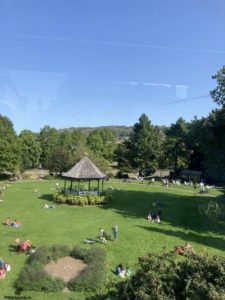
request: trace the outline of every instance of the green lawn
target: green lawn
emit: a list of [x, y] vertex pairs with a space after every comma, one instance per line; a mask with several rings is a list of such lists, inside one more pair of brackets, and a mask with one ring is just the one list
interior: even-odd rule
[[[194, 194], [193, 188], [185, 186], [171, 186], [170, 188], [162, 187], [158, 182], [151, 186], [146, 184], [132, 183], [125, 183], [115, 180], [107, 182], [105, 186], [112, 186], [118, 189], [113, 194], [113, 200], [107, 205], [100, 207], [74, 207], [63, 205], [56, 205], [56, 209], [43, 209], [42, 206], [46, 203], [50, 203], [55, 187], [55, 181], [18, 182], [10, 185], [4, 193], [3, 202], [0, 202], [0, 216], [1, 220], [0, 229], [0, 257], [11, 264], [12, 269], [0, 284], [0, 299], [7, 299], [7, 297], [16, 296], [13, 285], [25, 263], [27, 258], [24, 254], [17, 254], [10, 249], [15, 243], [16, 237], [22, 240], [29, 239], [35, 247], [45, 244], [63, 243], [72, 246], [76, 244], [81, 245], [83, 240], [89, 238], [97, 238], [100, 226], [111, 233], [111, 229], [114, 224], [119, 225], [118, 242], [108, 242], [106, 246], [100, 242], [96, 244], [106, 249], [108, 256], [108, 280], [119, 280], [114, 276], [112, 271], [118, 263], [137, 269], [137, 258], [149, 251], [161, 252], [164, 246], [169, 250], [173, 249], [175, 245], [189, 241], [198, 253], [206, 251], [211, 254], [224, 255], [225, 241], [223, 233], [225, 229], [225, 223], [221, 221], [213, 225], [210, 220], [199, 212], [199, 205], [217, 198], [221, 202], [222, 191], [213, 191], [208, 195]], [[30, 292], [25, 292], [17, 297], [31, 297], [31, 299], [71, 299], [88, 299], [83, 295], [70, 292], [61, 294], [45, 294]], [[154, 224], [147, 221], [146, 217], [149, 211], [153, 211], [152, 203], [159, 200], [162, 204], [162, 224]], [[18, 217], [22, 224], [20, 228], [14, 228], [2, 224], [8, 216], [13, 220]], [[34, 193], [37, 188], [39, 193]], [[217, 231], [213, 230], [216, 226]]]

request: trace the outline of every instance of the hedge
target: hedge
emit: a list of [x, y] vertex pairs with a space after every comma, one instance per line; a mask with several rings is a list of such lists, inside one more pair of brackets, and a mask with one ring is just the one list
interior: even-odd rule
[[94, 247], [90, 249], [85, 249], [75, 245], [72, 251], [65, 245], [54, 245], [50, 247], [46, 246], [41, 246], [31, 255], [27, 261], [28, 264], [23, 269], [15, 283], [16, 291], [33, 291], [56, 292], [62, 291], [65, 286], [64, 282], [61, 278], [53, 277], [44, 270], [44, 266], [52, 261], [66, 256], [70, 256], [77, 259], [81, 259], [87, 264], [87, 268], [81, 273], [79, 277], [72, 279], [68, 284], [68, 288], [75, 291], [95, 291], [104, 286], [106, 270], [106, 251], [100, 248]]
[[80, 206], [99, 205], [108, 203], [111, 199], [112, 198], [112, 194], [109, 192], [104, 193], [106, 194], [100, 195], [93, 195], [89, 194], [80, 196], [81, 195], [66, 194], [61, 192], [57, 192], [54, 197], [54, 201], [57, 203], [62, 204], [67, 204], [76, 206]]

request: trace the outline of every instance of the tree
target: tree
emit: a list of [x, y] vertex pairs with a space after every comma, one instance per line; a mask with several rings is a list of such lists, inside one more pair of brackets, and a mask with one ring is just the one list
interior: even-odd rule
[[21, 165], [23, 169], [33, 168], [39, 166], [41, 151], [41, 147], [38, 141], [37, 140], [37, 135], [34, 133], [28, 130], [24, 130], [19, 134], [19, 139], [21, 147]]
[[17, 135], [13, 128], [13, 124], [12, 123], [7, 117], [0, 115], [0, 172], [14, 172], [19, 169], [20, 159], [20, 148]]
[[214, 79], [216, 79], [217, 83], [217, 87], [210, 92], [211, 95], [213, 99], [213, 101], [217, 103], [218, 105], [225, 106], [225, 66], [223, 66], [221, 70], [217, 72], [217, 74], [211, 77]]
[[205, 255], [189, 254], [181, 260], [173, 253], [169, 252], [169, 253], [166, 252], [161, 254], [153, 253], [149, 253], [145, 256], [139, 258], [139, 270], [127, 280], [117, 283], [116, 286], [115, 292], [111, 294], [111, 299], [128, 300], [184, 300], [188, 299], [205, 300], [212, 300], [225, 299], [225, 283], [224, 279], [225, 267], [225, 258], [217, 256], [209, 257], [206, 253]]
[[171, 163], [172, 166], [173, 164], [175, 174], [176, 174], [178, 169], [185, 168], [188, 166], [189, 154], [188, 148], [187, 145], [187, 141], [188, 125], [184, 119], [183, 118], [179, 118], [176, 122], [175, 124], [171, 124], [170, 128], [166, 131], [167, 138], [166, 142], [167, 146], [166, 148], [168, 152], [168, 157], [170, 157]]
[[40, 143], [42, 151], [41, 153], [41, 157], [40, 159], [43, 167], [48, 169], [52, 164], [52, 160], [53, 154], [55, 150], [57, 147], [59, 136], [58, 131], [54, 128], [49, 127], [51, 126], [45, 126], [40, 132], [38, 138], [38, 139]]
[[139, 169], [140, 173], [147, 171], [153, 171], [157, 169], [158, 165], [158, 160], [160, 148], [160, 140], [158, 131], [151, 123], [146, 114], [142, 114], [140, 118], [139, 117], [139, 122], [134, 125], [133, 130], [129, 138], [125, 143], [129, 153], [130, 162], [131, 166], [135, 169]]
[[101, 155], [107, 160], [108, 160], [112, 161], [114, 153], [115, 147], [115, 137], [112, 132], [109, 128], [105, 128], [101, 129], [97, 129], [91, 132], [87, 139], [87, 144], [93, 152], [97, 155]]

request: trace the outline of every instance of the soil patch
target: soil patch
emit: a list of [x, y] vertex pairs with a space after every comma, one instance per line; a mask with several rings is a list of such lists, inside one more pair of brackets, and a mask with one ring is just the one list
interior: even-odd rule
[[81, 272], [87, 268], [87, 264], [85, 264], [82, 260], [78, 259], [75, 259], [69, 256], [67, 256], [57, 260], [57, 262], [53, 261], [45, 266], [45, 271], [50, 275], [54, 277], [59, 277], [63, 279], [65, 283], [69, 282], [70, 280], [79, 276]]

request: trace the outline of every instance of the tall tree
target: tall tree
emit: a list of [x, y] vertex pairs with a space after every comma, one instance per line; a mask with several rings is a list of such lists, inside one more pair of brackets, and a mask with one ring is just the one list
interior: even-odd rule
[[45, 126], [40, 132], [38, 138], [39, 139], [42, 151], [41, 156], [41, 160], [40, 158], [43, 167], [49, 169], [49, 168], [52, 164], [52, 161], [53, 153], [57, 147], [58, 143], [59, 136], [58, 131], [54, 128], [49, 127], [51, 126]]
[[114, 159], [113, 158], [115, 147], [115, 137], [112, 132], [109, 128], [104, 128], [102, 129], [97, 129], [90, 133], [90, 134], [87, 139], [87, 144], [93, 152], [97, 155], [102, 155], [105, 159], [110, 160]]
[[225, 106], [225, 66], [223, 66], [217, 73], [217, 74], [211, 77], [214, 79], [216, 79], [217, 83], [217, 87], [210, 92], [211, 95], [213, 99], [213, 101], [217, 103], [218, 105]]
[[29, 130], [24, 130], [19, 134], [19, 139], [21, 147], [21, 165], [23, 169], [26, 169], [35, 167], [39, 166], [41, 152], [41, 148], [40, 144], [37, 140], [37, 135]]
[[140, 118], [139, 117], [139, 122], [134, 125], [133, 130], [129, 138], [125, 143], [127, 147], [130, 154], [130, 163], [133, 168], [139, 170], [142, 174], [145, 170], [152, 171], [158, 168], [158, 160], [160, 148], [160, 140], [159, 136], [158, 131], [151, 123], [146, 114], [142, 114]]
[[13, 124], [7, 117], [0, 115], [0, 172], [11, 171], [9, 172], [14, 172], [19, 169], [20, 159], [20, 148], [18, 140], [18, 138], [15, 131], [14, 132]]
[[176, 122], [175, 124], [171, 124], [166, 133], [167, 135], [167, 139], [166, 143], [167, 143], [168, 158], [169, 156], [172, 163], [173, 161], [172, 165], [174, 169], [175, 175], [177, 172], [177, 170], [183, 168], [188, 167], [189, 155], [189, 153], [187, 145], [187, 141], [188, 125], [184, 119], [183, 118], [179, 118]]

